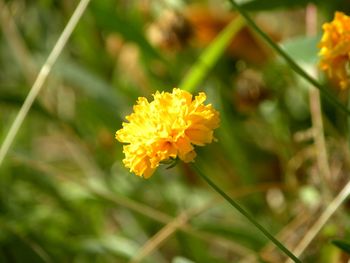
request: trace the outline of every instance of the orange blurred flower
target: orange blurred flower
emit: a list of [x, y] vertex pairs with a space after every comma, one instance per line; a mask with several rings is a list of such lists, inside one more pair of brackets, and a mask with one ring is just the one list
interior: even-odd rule
[[123, 146], [123, 151], [125, 155], [124, 165], [137, 175], [145, 178], [149, 178], [162, 161], [179, 158], [185, 162], [191, 162], [195, 157], [194, 145], [202, 146], [206, 144], [211, 143], [214, 139], [213, 130], [219, 126], [220, 119], [219, 112], [214, 109], [211, 104], [205, 105], [203, 104], [206, 99], [205, 93], [201, 92], [198, 96], [194, 97], [188, 92], [174, 88], [172, 93], [166, 92], [157, 92], [153, 95], [154, 100], [150, 102], [144, 97], [138, 98], [137, 104], [133, 107], [134, 112], [125, 118], [130, 122], [123, 122], [123, 128], [116, 132], [116, 139], [121, 142], [128, 144]]
[[319, 44], [320, 50], [319, 54], [321, 57], [320, 66], [322, 70], [326, 71], [329, 78], [337, 82], [340, 86], [343, 89], [347, 88], [349, 83], [349, 76], [347, 68], [350, 56], [350, 17], [341, 12], [336, 12], [335, 16], [333, 21], [329, 23], [325, 23], [323, 26], [324, 33], [321, 40]]

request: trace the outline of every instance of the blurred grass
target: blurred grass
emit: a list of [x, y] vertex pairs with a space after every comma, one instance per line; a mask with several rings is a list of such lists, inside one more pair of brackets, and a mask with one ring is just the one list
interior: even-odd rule
[[[57, 65], [26, 120], [0, 172], [0, 262], [129, 262], [158, 231], [184, 212], [199, 210], [142, 261], [145, 262], [239, 262], [252, 254], [254, 262], [283, 262], [285, 258], [275, 249], [266, 254], [268, 242], [257, 233], [248, 222], [224, 203], [215, 201], [215, 195], [186, 164], [180, 164], [170, 170], [160, 167], [152, 178], [144, 180], [131, 174], [122, 165], [122, 147], [114, 138], [114, 132], [120, 128], [125, 115], [129, 114], [137, 96], [150, 97], [155, 90], [168, 90], [179, 85], [193, 91], [205, 91], [208, 95], [208, 101], [221, 111], [222, 126], [215, 132], [218, 142], [198, 150], [197, 164], [227, 191], [233, 194], [248, 187], [253, 190], [239, 196], [241, 205], [273, 234], [280, 234], [285, 245], [293, 249], [317, 217], [318, 208], [325, 205], [320, 189], [316, 160], [317, 150], [310, 135], [311, 122], [308, 101], [309, 85], [293, 72], [289, 66], [277, 57], [270, 56], [260, 63], [256, 63], [244, 54], [253, 49], [256, 57], [266, 48], [244, 24], [237, 23], [224, 38], [218, 33], [230, 23], [230, 11], [222, 1], [215, 1], [215, 9], [205, 0], [199, 8], [193, 1], [106, 1], [94, 1], [81, 20]], [[52, 47], [78, 1], [62, 1], [44, 0], [36, 1], [14, 0], [6, 2], [16, 23], [21, 39], [29, 53], [31, 62], [38, 68]], [[261, 6], [263, 19], [256, 14], [260, 25], [283, 46], [284, 50], [305, 69], [313, 68], [317, 62], [316, 39], [307, 38], [302, 30], [296, 33], [281, 32], [291, 16], [296, 26], [304, 27], [304, 7], [307, 1], [300, 1], [299, 9], [292, 9], [289, 1], [275, 1], [279, 6]], [[0, 138], [4, 137], [30, 86], [7, 36], [0, 31]], [[346, 119], [335, 106], [326, 101], [322, 101], [328, 156], [333, 178], [327, 185], [333, 194], [337, 193], [347, 179], [350, 168]], [[349, 240], [348, 207], [344, 207], [328, 224], [334, 230], [321, 232], [304, 254], [302, 262], [335, 262], [347, 256], [339, 249], [332, 245], [333, 260], [326, 255], [329, 250], [329, 240]], [[191, 21], [191, 37], [184, 38], [185, 27], [178, 29], [161, 15], [170, 10]], [[310, 187], [321, 195], [310, 203], [302, 195], [304, 187]], [[156, 45], [149, 33], [150, 24], [158, 29], [161, 42]], [[321, 3], [317, 2], [322, 20], [332, 15]], [[332, 91], [342, 102], [346, 102], [347, 92]], [[306, 217], [304, 226], [294, 226], [287, 223]], [[203, 68], [199, 61], [209, 59], [210, 67]], [[345, 5], [336, 0], [329, 10]], [[277, 183], [260, 190], [262, 183]], [[236, 27], [243, 27], [243, 33], [235, 34]], [[233, 45], [228, 41], [231, 37], [241, 45]], [[192, 66], [197, 74], [186, 75]], [[279, 16], [279, 24], [274, 24], [272, 18]], [[319, 78], [322, 85], [328, 85], [325, 78]], [[202, 13], [205, 17], [205, 24], [198, 19]]]
[[203, 51], [196, 64], [194, 64], [182, 81], [179, 85], [179, 88], [187, 91], [192, 92], [197, 88], [209, 73], [211, 68], [216, 64], [219, 58], [224, 52], [227, 48], [233, 39], [244, 25], [244, 20], [239, 16], [234, 18], [230, 24], [226, 26], [224, 30], [220, 33], [207, 49]]

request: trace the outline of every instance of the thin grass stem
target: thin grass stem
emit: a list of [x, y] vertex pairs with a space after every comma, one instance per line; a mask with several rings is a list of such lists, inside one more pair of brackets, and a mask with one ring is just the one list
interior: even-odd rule
[[[293, 250], [294, 254], [298, 255], [298, 256], [302, 254], [311, 242], [316, 236], [323, 227], [340, 206], [346, 199], [350, 194], [350, 183], [349, 181], [341, 191], [332, 201], [326, 208], [318, 218], [317, 220], [312, 226], [309, 230], [304, 236], [302, 240], [298, 243], [298, 246]], [[287, 261], [285, 262], [289, 262], [291, 261]]]
[[[318, 153], [316, 156], [316, 158], [318, 169], [320, 184], [325, 201], [326, 200], [331, 201], [331, 194], [328, 185], [331, 179], [331, 174], [328, 162], [328, 156], [325, 137], [324, 136], [324, 132], [322, 116], [322, 111], [320, 94], [319, 90], [311, 88], [309, 91], [309, 102], [313, 133], [314, 143]], [[315, 4], [310, 3], [306, 8], [306, 14], [305, 18], [306, 24], [306, 36], [312, 37], [316, 35], [317, 31], [317, 8]], [[317, 78], [317, 72], [316, 68], [312, 68], [312, 72], [310, 73], [312, 76]]]
[[289, 250], [279, 241], [272, 235], [261, 225], [247, 212], [237, 203], [230, 197], [208, 177], [195, 165], [193, 165], [193, 166], [197, 173], [199, 175], [218, 193], [228, 202], [241, 214], [247, 219], [257, 228], [271, 241], [282, 251], [291, 259], [295, 262], [300, 263], [302, 262]]
[[320, 90], [325, 97], [327, 99], [341, 110], [348, 115], [350, 115], [350, 110], [344, 105], [335, 97], [332, 95], [326, 86], [321, 84], [315, 79], [303, 70], [285, 51], [268, 36], [265, 32], [261, 30], [244, 9], [239, 6], [234, 0], [228, 0], [235, 9], [239, 12], [241, 16], [245, 18], [247, 24], [252, 28], [285, 60], [294, 71], [315, 87]]
[[41, 90], [53, 66], [57, 60], [72, 33], [84, 12], [89, 4], [90, 0], [81, 0], [75, 10], [69, 21], [63, 31], [55, 45], [41, 69], [36, 79], [23, 104], [9, 130], [1, 146], [0, 151], [0, 167], [4, 160], [8, 152], [8, 151], [14, 140], [33, 103]]

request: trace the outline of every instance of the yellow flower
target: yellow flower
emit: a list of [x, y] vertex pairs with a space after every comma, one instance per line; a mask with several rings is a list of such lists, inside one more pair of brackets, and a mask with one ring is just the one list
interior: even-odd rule
[[144, 97], [138, 98], [137, 104], [133, 107], [134, 112], [125, 118], [130, 122], [125, 122], [121, 125], [124, 127], [116, 132], [116, 139], [121, 142], [128, 144], [123, 146], [123, 151], [125, 155], [124, 165], [137, 175], [145, 178], [149, 178], [162, 161], [178, 158], [186, 162], [192, 162], [196, 155], [194, 148], [195, 145], [200, 146], [210, 143], [214, 140], [213, 130], [219, 126], [220, 119], [219, 112], [214, 109], [211, 104], [205, 105], [203, 103], [206, 99], [205, 93], [200, 93], [194, 99], [189, 92], [174, 88], [172, 93], [166, 92], [157, 92], [153, 95], [154, 100], [150, 102]]
[[329, 23], [325, 23], [323, 26], [324, 33], [321, 40], [319, 44], [320, 50], [319, 54], [321, 58], [320, 66], [322, 70], [326, 71], [327, 75], [333, 80], [337, 82], [343, 90], [348, 87], [349, 81], [349, 77], [347, 69], [348, 64], [350, 56], [350, 17], [341, 12], [336, 12], [335, 16], [333, 21]]

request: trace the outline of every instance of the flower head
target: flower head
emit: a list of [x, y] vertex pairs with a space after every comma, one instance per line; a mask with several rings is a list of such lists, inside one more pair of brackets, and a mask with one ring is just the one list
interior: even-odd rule
[[333, 21], [329, 23], [325, 23], [323, 26], [324, 33], [321, 40], [319, 44], [320, 50], [319, 54], [321, 58], [320, 66], [322, 70], [326, 71], [329, 77], [337, 82], [343, 89], [347, 87], [349, 83], [349, 76], [347, 70], [347, 66], [350, 56], [350, 17], [341, 12], [336, 12], [335, 16]]
[[116, 139], [121, 142], [128, 144], [123, 146], [123, 151], [125, 155], [123, 162], [129, 169], [137, 175], [147, 178], [151, 176], [160, 163], [165, 160], [178, 158], [186, 162], [193, 161], [196, 155], [194, 148], [195, 145], [200, 146], [210, 143], [214, 140], [213, 130], [219, 126], [219, 112], [214, 109], [211, 104], [205, 105], [203, 104], [206, 99], [205, 93], [199, 93], [199, 95], [193, 98], [189, 92], [174, 88], [172, 93], [166, 92], [157, 92], [153, 95], [154, 100], [150, 102], [144, 97], [138, 98], [137, 103], [133, 108], [134, 112], [125, 118], [130, 122], [123, 122], [123, 128], [116, 132]]

